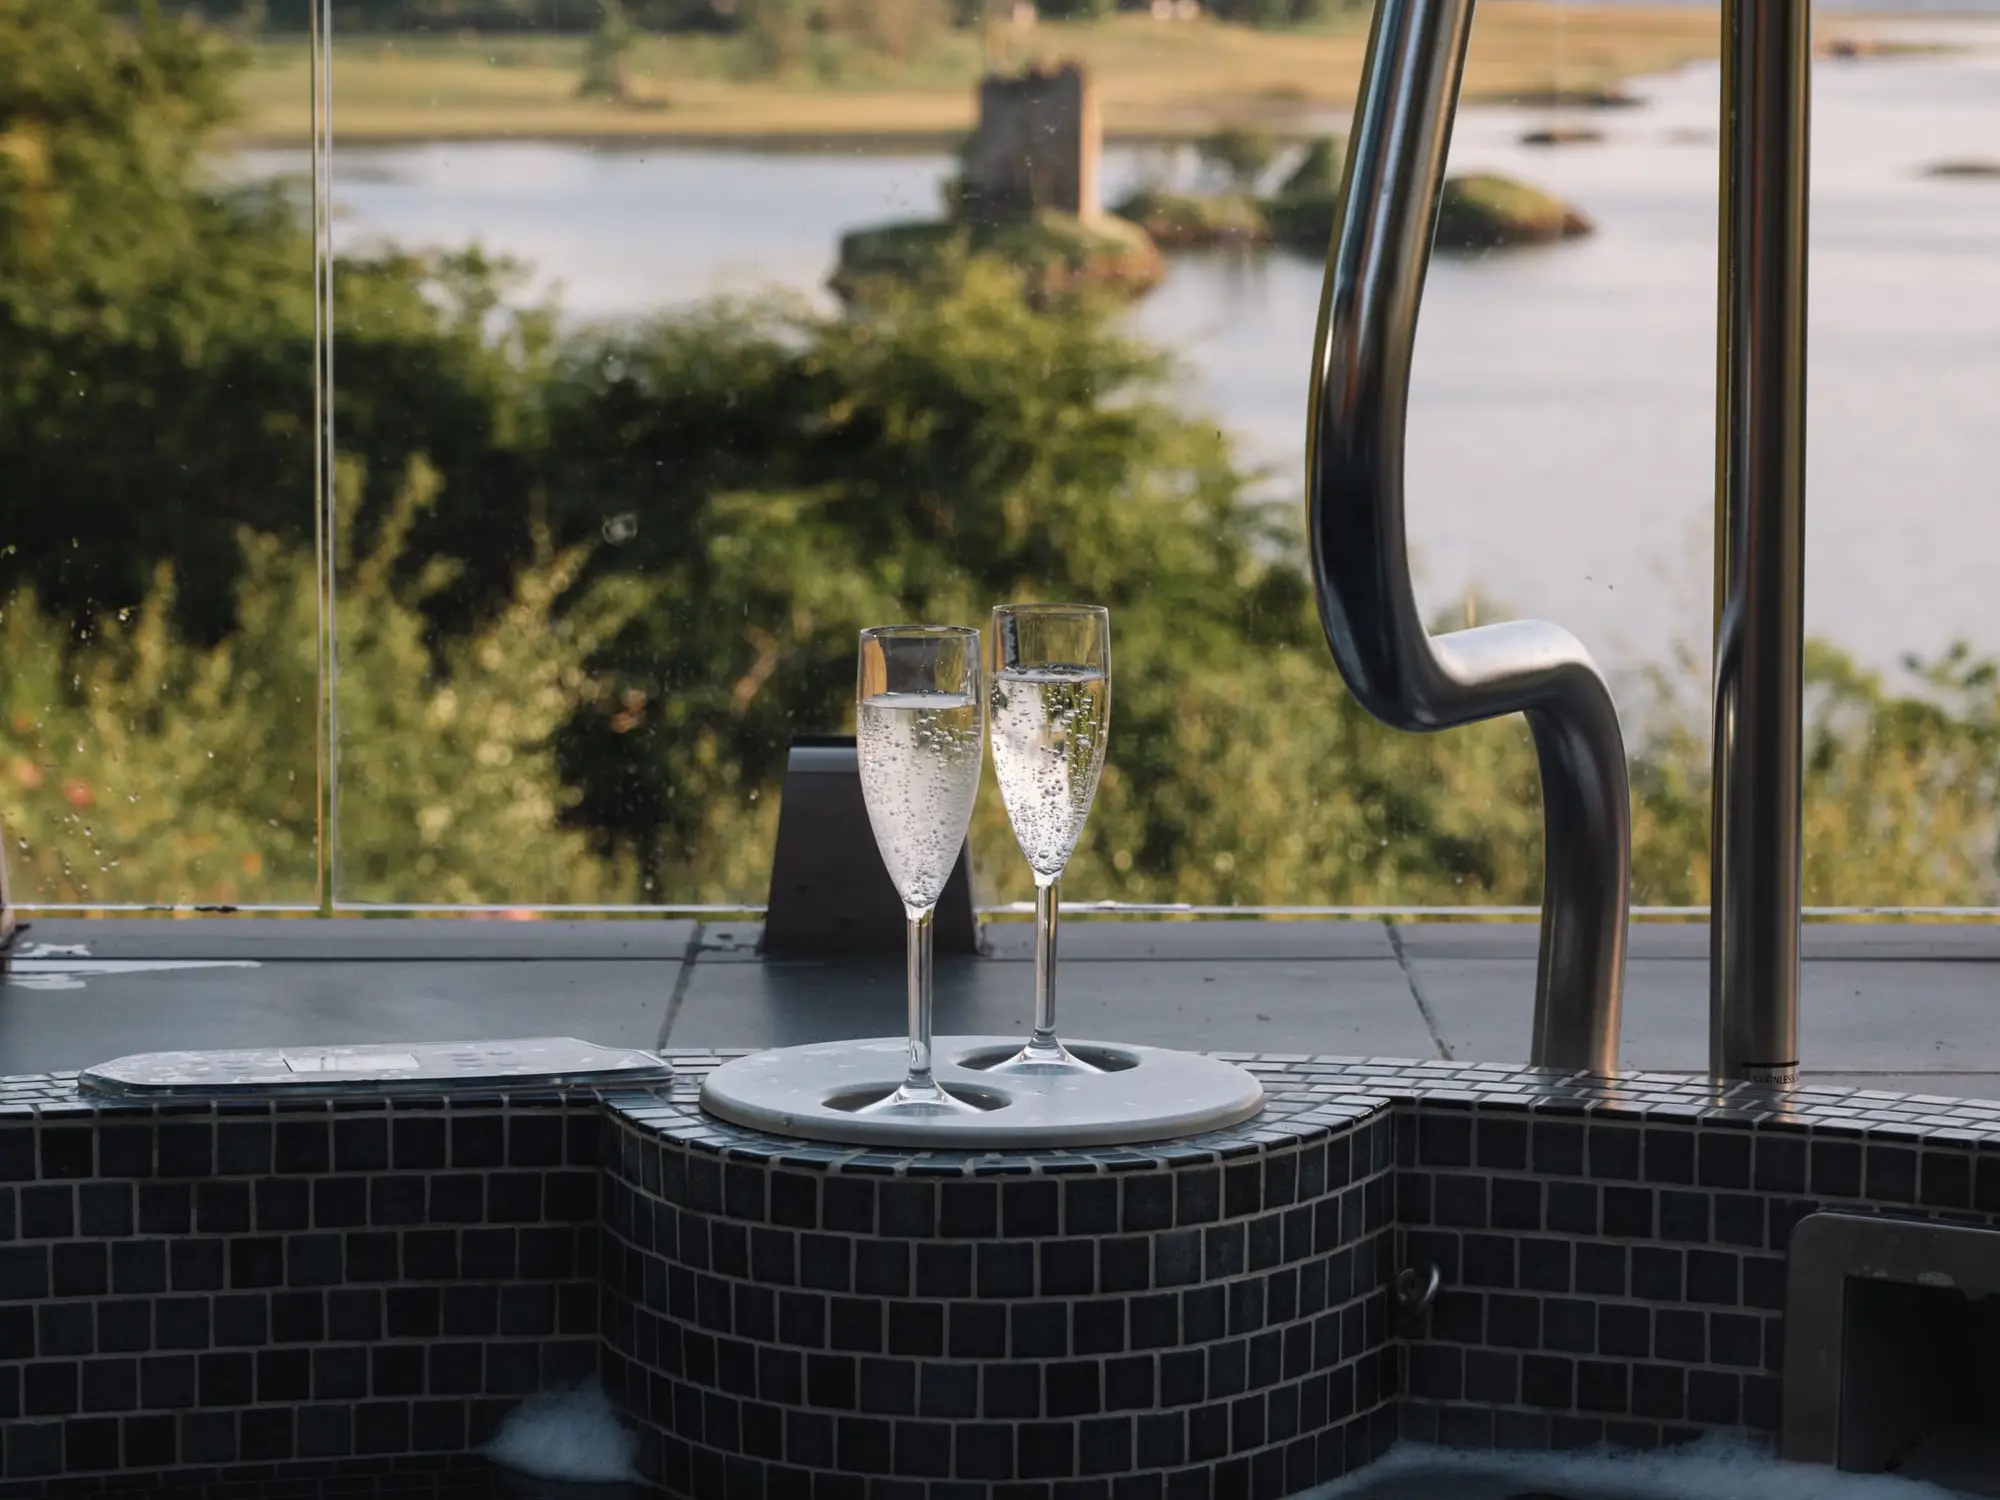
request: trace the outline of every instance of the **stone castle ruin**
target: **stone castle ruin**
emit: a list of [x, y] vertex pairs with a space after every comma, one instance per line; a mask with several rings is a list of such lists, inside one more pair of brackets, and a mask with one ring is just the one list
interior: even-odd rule
[[978, 126], [965, 163], [962, 210], [968, 218], [987, 223], [1019, 222], [1046, 208], [1064, 211], [1087, 223], [1101, 214], [1099, 177], [1103, 130], [1095, 92], [1082, 68], [1072, 62], [1050, 71], [1034, 69], [1015, 77], [988, 75], [980, 85]]

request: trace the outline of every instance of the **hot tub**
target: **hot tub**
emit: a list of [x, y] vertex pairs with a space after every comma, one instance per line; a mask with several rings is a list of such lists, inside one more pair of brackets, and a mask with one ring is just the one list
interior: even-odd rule
[[[723, 1054], [676, 1055], [671, 1085], [133, 1104], [84, 1098], [72, 1076], [6, 1079], [0, 1090], [0, 1477], [28, 1494], [60, 1479], [154, 1494], [177, 1472], [275, 1495], [279, 1484], [404, 1473], [422, 1493], [497, 1481], [467, 1458], [532, 1393], [597, 1378], [636, 1430], [647, 1485], [688, 1496], [1283, 1497], [1344, 1478], [1404, 1439], [1481, 1449], [1656, 1448], [1717, 1432], [1773, 1435], [1779, 1426], [1788, 1248], [1795, 1224], [1824, 1209], [1990, 1225], [2000, 1209], [2000, 1106], [1833, 1090], [1729, 1088], [1638, 1074], [1607, 1080], [1503, 1066], [1245, 1055], [1269, 1102], [1254, 1120], [1176, 1142], [1079, 1150], [928, 1151], [813, 1145], [723, 1124], [698, 1109], [699, 1084]], [[1399, 1270], [1433, 1265], [1442, 1289], [1420, 1316], [1401, 1312], [1390, 1289]]]

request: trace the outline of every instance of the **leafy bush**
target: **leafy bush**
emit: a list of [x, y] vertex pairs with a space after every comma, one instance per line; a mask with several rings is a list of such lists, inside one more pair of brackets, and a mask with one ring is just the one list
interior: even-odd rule
[[950, 0], [740, 0], [736, 13], [754, 67], [765, 72], [782, 72], [810, 63], [821, 73], [837, 76], [847, 69], [857, 52], [860, 57], [902, 62], [932, 45], [955, 21]]
[[1362, 0], [1208, 0], [1207, 9], [1222, 20], [1268, 28], [1317, 23], [1360, 8]]
[[627, 102], [631, 97], [630, 58], [638, 43], [638, 34], [620, 0], [601, 0], [601, 16], [586, 42], [583, 64], [577, 88], [577, 97], [606, 99], [615, 102]]
[[[0, 808], [23, 898], [40, 901], [221, 903], [314, 901], [316, 872], [319, 593], [312, 554], [246, 529], [234, 631], [218, 645], [189, 644], [173, 631], [174, 571], [162, 563], [141, 606], [103, 618], [80, 640], [25, 590], [0, 603]], [[340, 894], [349, 899], [493, 902], [533, 893], [575, 899], [630, 897], [638, 883], [614, 863], [590, 858], [584, 835], [561, 829], [562, 814], [577, 798], [555, 775], [552, 736], [593, 690], [580, 662], [635, 613], [644, 595], [635, 579], [608, 579], [577, 591], [585, 553], [544, 543], [490, 620], [433, 650], [415, 592], [393, 584], [411, 523], [435, 495], [436, 474], [418, 463], [401, 479], [396, 505], [373, 547], [358, 547], [349, 504], [334, 542], [341, 583], [336, 614]], [[349, 465], [341, 488], [352, 497], [359, 474]]]

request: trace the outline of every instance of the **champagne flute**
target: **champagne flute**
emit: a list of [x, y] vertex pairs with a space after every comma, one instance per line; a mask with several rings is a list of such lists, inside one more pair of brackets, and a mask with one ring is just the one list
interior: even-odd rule
[[861, 631], [858, 675], [857, 748], [864, 799], [881, 855], [906, 910], [909, 1049], [906, 1079], [893, 1093], [866, 1107], [867, 1111], [916, 1116], [971, 1112], [975, 1106], [946, 1092], [935, 1080], [932, 1069], [933, 913], [965, 839], [980, 780], [984, 734], [980, 635], [974, 628], [898, 624]]
[[990, 684], [992, 757], [1010, 822], [1034, 875], [1036, 894], [1035, 1002], [1033, 1034], [1024, 1049], [995, 1069], [1029, 1072], [1098, 1072], [1094, 1066], [1070, 1054], [1057, 1039], [1054, 1022], [1060, 877], [1080, 837], [1096, 793], [1106, 751], [1110, 705], [1110, 651], [1108, 610], [1093, 606], [1027, 604], [999, 606], [993, 614], [994, 669]]

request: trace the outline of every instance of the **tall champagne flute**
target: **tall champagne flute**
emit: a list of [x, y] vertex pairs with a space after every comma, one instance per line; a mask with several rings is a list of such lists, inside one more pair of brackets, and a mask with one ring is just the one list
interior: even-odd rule
[[997, 1069], [1035, 1072], [1098, 1071], [1063, 1048], [1055, 1033], [1056, 954], [1060, 877], [1080, 837], [1096, 793], [1105, 756], [1110, 710], [1110, 651], [1108, 610], [1093, 606], [1027, 604], [997, 607], [993, 616], [994, 670], [990, 685], [992, 752], [1005, 806], [1018, 841], [1034, 875], [1036, 894], [1035, 1000], [1033, 1034], [1025, 1047]]
[[860, 775], [870, 822], [888, 872], [906, 910], [909, 1047], [907, 1075], [901, 1086], [867, 1110], [908, 1115], [934, 1115], [972, 1111], [975, 1106], [946, 1092], [934, 1079], [932, 1068], [933, 913], [965, 839], [980, 780], [984, 734], [980, 634], [975, 628], [899, 625], [861, 631], [858, 675], [857, 742]]

